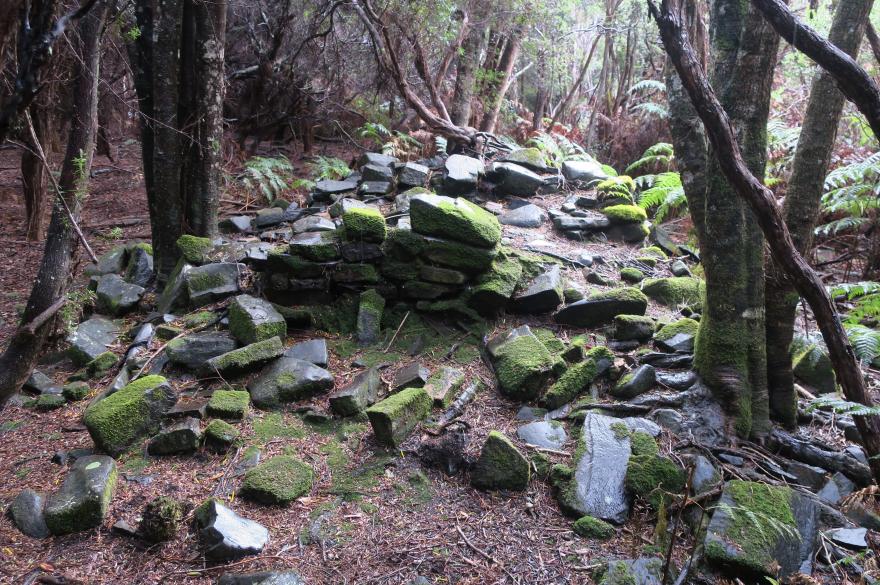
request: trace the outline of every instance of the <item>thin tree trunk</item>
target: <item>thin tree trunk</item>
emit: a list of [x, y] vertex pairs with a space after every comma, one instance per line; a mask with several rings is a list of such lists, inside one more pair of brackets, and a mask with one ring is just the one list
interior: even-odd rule
[[[26, 214], [26, 236], [29, 241], [40, 241], [43, 237], [43, 218], [44, 210], [47, 199], [47, 188], [48, 184], [45, 166], [37, 153], [37, 145], [29, 143], [29, 150], [22, 150], [21, 165], [22, 183]], [[47, 144], [47, 137], [46, 126], [48, 122], [45, 113], [41, 112], [32, 104], [30, 110], [35, 132], [41, 144]]]
[[[484, 22], [485, 16], [479, 5], [475, 9], [474, 21], [462, 44], [457, 63], [457, 70], [455, 87], [451, 105], [451, 118], [453, 124], [463, 127], [470, 126], [471, 109], [476, 87], [476, 76], [484, 40]], [[479, 4], [483, 0], [478, 0]]]
[[880, 64], [880, 38], [870, 21], [867, 24], [867, 37], [872, 54], [875, 60]]
[[[839, 121], [845, 101], [831, 75], [819, 69], [813, 82], [795, 155], [783, 210], [786, 223], [798, 252], [804, 256], [810, 248], [824, 184], [834, 146]], [[771, 261], [768, 265], [766, 305], [768, 364], [771, 414], [789, 429], [797, 425], [797, 398], [793, 382], [792, 363], [789, 351], [793, 335], [798, 296], [779, 265]], [[853, 57], [859, 49], [873, 0], [849, 0], [837, 4], [828, 40]]]
[[505, 96], [510, 87], [513, 70], [520, 52], [523, 31], [517, 27], [508, 37], [497, 71], [497, 78], [493, 78], [491, 83], [487, 83], [484, 102], [484, 111], [479, 127], [481, 131], [490, 133], [494, 132], [502, 104]]
[[[659, 10], [655, 4], [649, 4], [649, 8], [658, 25], [663, 43], [703, 124], [722, 171], [739, 197], [747, 201], [767, 240], [773, 256], [811, 307], [829, 350], [831, 360], [847, 400], [868, 406], [872, 404], [866, 386], [864, 377], [831, 299], [821, 279], [797, 251], [772, 192], [751, 172], [743, 158], [731, 123], [702, 70], [690, 45], [675, 8], [671, 8], [667, 0]], [[880, 422], [876, 416], [855, 416], [855, 421], [859, 431], [875, 481], [880, 481]]]
[[[22, 320], [22, 326], [12, 339], [0, 359], [0, 404], [5, 404], [9, 397], [19, 390], [30, 374], [53, 327], [55, 319], [48, 319], [31, 331], [28, 326], [39, 321], [49, 310], [56, 310], [66, 293], [71, 276], [72, 261], [77, 245], [76, 231], [61, 201], [56, 198], [42, 259]], [[74, 221], [78, 220], [82, 202], [86, 197], [97, 126], [98, 87], [101, 34], [109, 3], [100, 0], [89, 14], [79, 20], [73, 43], [79, 55], [73, 62], [73, 114], [70, 124], [70, 131], [59, 183], [61, 194], [70, 210]]]
[[551, 120], [550, 126], [551, 130], [555, 125], [557, 121], [564, 122], [566, 112], [570, 106], [572, 100], [579, 90], [582, 84], [592, 60], [597, 46], [601, 36], [597, 36], [593, 41], [576, 80], [562, 101], [556, 109]]

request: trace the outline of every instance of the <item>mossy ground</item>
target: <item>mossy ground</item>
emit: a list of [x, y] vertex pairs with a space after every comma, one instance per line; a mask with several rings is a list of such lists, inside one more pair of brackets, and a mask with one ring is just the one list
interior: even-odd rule
[[242, 420], [247, 414], [250, 402], [250, 395], [247, 391], [237, 390], [216, 390], [211, 397], [207, 405], [207, 413], [211, 416], [232, 420]]
[[286, 455], [273, 457], [251, 469], [245, 474], [240, 489], [241, 496], [266, 504], [285, 505], [306, 494], [311, 490], [314, 479], [314, 471], [309, 465], [295, 457]]
[[604, 540], [610, 538], [615, 535], [615, 530], [613, 526], [599, 519], [589, 516], [584, 516], [573, 523], [573, 530], [580, 536], [587, 538]]
[[659, 455], [659, 450], [656, 442], [650, 435], [640, 432], [634, 432], [631, 436], [631, 445], [632, 453], [628, 463], [625, 484], [628, 491], [637, 497], [644, 499], [655, 509], [660, 508], [662, 502], [683, 490], [685, 482], [684, 471], [670, 459]]

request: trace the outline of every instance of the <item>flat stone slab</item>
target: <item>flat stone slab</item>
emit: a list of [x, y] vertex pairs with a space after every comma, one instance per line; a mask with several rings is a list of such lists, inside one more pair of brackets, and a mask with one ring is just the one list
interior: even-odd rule
[[499, 218], [499, 222], [504, 225], [508, 225], [525, 228], [536, 228], [541, 226], [545, 219], [544, 211], [539, 207], [533, 204], [529, 204], [505, 212]]
[[210, 500], [196, 510], [195, 517], [199, 533], [199, 537], [205, 556], [212, 559], [222, 561], [232, 560], [250, 555], [259, 554], [269, 542], [269, 532], [264, 526], [254, 521], [241, 517], [229, 508], [214, 500]]
[[285, 351], [284, 356], [303, 360], [323, 368], [326, 367], [329, 361], [329, 354], [326, 339], [320, 338], [296, 343]]
[[349, 384], [333, 393], [329, 399], [330, 408], [341, 416], [352, 416], [362, 412], [377, 401], [382, 382], [377, 368], [371, 368], [355, 376]]
[[221, 576], [217, 582], [217, 585], [306, 585], [306, 583], [297, 573], [290, 571], [262, 571], [264, 572], [235, 574], [227, 573]]
[[220, 331], [203, 331], [172, 340], [166, 345], [165, 352], [169, 359], [173, 364], [193, 369], [197, 369], [201, 367], [210, 359], [236, 349], [239, 343], [228, 333]]
[[69, 353], [74, 362], [78, 365], [84, 365], [108, 350], [111, 345], [118, 339], [119, 329], [116, 323], [102, 316], [94, 316], [80, 323], [68, 339], [70, 346]]
[[273, 363], [247, 385], [253, 404], [259, 408], [275, 408], [286, 402], [291, 402], [309, 398], [327, 391], [334, 385], [334, 379], [330, 372], [311, 363], [293, 357], [282, 357]]
[[556, 421], [551, 421], [539, 420], [522, 426], [517, 429], [517, 436], [523, 441], [531, 445], [548, 449], [561, 450], [568, 438], [563, 424]]

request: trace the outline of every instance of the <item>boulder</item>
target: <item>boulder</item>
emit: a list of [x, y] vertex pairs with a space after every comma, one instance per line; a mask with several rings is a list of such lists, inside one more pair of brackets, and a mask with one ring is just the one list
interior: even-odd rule
[[310, 492], [314, 478], [314, 471], [310, 466], [295, 457], [287, 455], [281, 455], [270, 458], [247, 471], [244, 476], [239, 492], [244, 498], [264, 504], [273, 505], [285, 505]]
[[541, 208], [533, 204], [527, 204], [505, 212], [498, 218], [501, 224], [524, 228], [536, 228], [541, 226], [545, 219], [545, 214]]
[[298, 342], [284, 352], [284, 356], [299, 359], [311, 363], [320, 367], [326, 367], [329, 361], [329, 355], [326, 340], [321, 338]]
[[236, 216], [230, 216], [220, 221], [219, 226], [220, 230], [225, 233], [238, 233], [245, 234], [249, 233], [253, 230], [252, 217], [245, 215], [240, 215]]
[[329, 400], [330, 408], [337, 414], [341, 416], [353, 416], [362, 412], [377, 401], [382, 382], [377, 368], [372, 368], [360, 373], [347, 385], [331, 394]]
[[432, 401], [423, 388], [407, 388], [371, 406], [366, 411], [377, 441], [380, 445], [391, 448], [396, 448], [406, 439], [420, 421], [426, 418], [430, 412]]
[[495, 189], [497, 193], [509, 196], [532, 196], [544, 185], [544, 181], [539, 175], [519, 164], [508, 162], [497, 162], [492, 164], [490, 172], [490, 178], [496, 185]]
[[547, 164], [542, 151], [534, 146], [529, 148], [521, 148], [511, 152], [500, 159], [503, 162], [510, 163], [514, 163], [537, 173], [545, 173], [555, 171]]
[[424, 386], [430, 375], [430, 370], [419, 362], [413, 362], [400, 370], [396, 373], [392, 383], [392, 393], [398, 392], [406, 388], [419, 388]]
[[233, 446], [240, 433], [237, 428], [225, 421], [219, 419], [215, 419], [210, 422], [205, 429], [204, 434], [204, 445], [210, 450], [219, 453], [224, 453]]
[[146, 249], [144, 245], [139, 244], [134, 246], [131, 250], [124, 278], [128, 282], [134, 285], [144, 287], [149, 283], [153, 276], [153, 256], [151, 252]]
[[335, 223], [329, 219], [315, 215], [311, 216], [305, 217], [294, 222], [291, 227], [292, 233], [297, 234], [309, 232], [317, 232], [334, 231], [338, 228]]
[[374, 289], [368, 289], [360, 294], [360, 299], [356, 325], [358, 341], [362, 344], [367, 345], [378, 342], [381, 332], [381, 324], [385, 306], [385, 299]]
[[376, 208], [354, 208], [347, 211], [342, 215], [343, 222], [345, 229], [345, 238], [350, 241], [380, 243], [384, 241], [387, 231], [385, 219], [381, 212]]
[[210, 359], [235, 350], [238, 344], [232, 336], [225, 332], [219, 331], [203, 331], [168, 341], [165, 352], [172, 364], [193, 369], [197, 369], [203, 366]]
[[656, 376], [657, 382], [661, 385], [678, 391], [686, 390], [692, 386], [697, 380], [697, 376], [695, 372], [689, 370], [682, 372], [677, 372], [657, 371]]
[[[225, 262], [219, 262], [191, 268], [184, 275], [187, 298], [191, 307], [198, 307], [216, 302], [239, 292], [239, 278], [246, 269], [244, 264]], [[166, 308], [158, 310], [165, 312]]]
[[453, 154], [446, 159], [444, 166], [446, 173], [443, 184], [444, 191], [453, 194], [466, 194], [475, 191], [479, 177], [484, 171], [484, 165], [480, 160], [470, 157], [457, 154]]
[[191, 453], [197, 450], [201, 443], [202, 437], [199, 420], [195, 418], [186, 418], [181, 421], [165, 427], [148, 442], [147, 450], [150, 455], [174, 455]]
[[549, 421], [542, 420], [532, 422], [522, 426], [517, 429], [517, 436], [525, 443], [546, 449], [561, 450], [567, 440], [567, 434], [563, 424], [557, 421]]
[[316, 183], [313, 189], [313, 198], [317, 201], [326, 201], [330, 200], [330, 196], [353, 192], [357, 189], [358, 184], [354, 181], [322, 180]]
[[282, 315], [266, 300], [248, 295], [239, 295], [233, 299], [229, 306], [229, 331], [238, 341], [244, 344], [249, 344], [275, 337], [284, 338], [287, 333], [287, 324]]
[[400, 169], [398, 175], [398, 184], [404, 188], [423, 187], [427, 182], [430, 171], [429, 167], [413, 162], [406, 162]]
[[284, 347], [279, 337], [273, 337], [225, 353], [207, 360], [201, 371], [207, 375], [238, 375], [258, 368], [282, 355], [284, 351]]
[[45, 499], [43, 495], [30, 489], [24, 489], [16, 496], [9, 508], [9, 513], [17, 528], [24, 534], [32, 538], [40, 539], [47, 538], [50, 534], [44, 518]]
[[471, 484], [478, 489], [489, 490], [500, 490], [523, 491], [527, 488], [530, 477], [530, 464], [528, 460], [505, 435], [497, 431], [491, 431], [487, 437], [480, 454], [471, 472]]
[[461, 370], [446, 366], [442, 366], [429, 377], [423, 387], [431, 398], [435, 406], [446, 407], [450, 404], [465, 382], [465, 374]]
[[564, 284], [560, 265], [554, 264], [529, 283], [525, 290], [516, 293], [512, 299], [511, 308], [514, 312], [535, 314], [546, 313], [554, 310], [563, 302], [563, 292]]
[[97, 264], [90, 264], [85, 267], [84, 272], [87, 276], [98, 276], [113, 273], [121, 273], [125, 267], [128, 251], [126, 246], [119, 245], [112, 248], [100, 256]]
[[119, 329], [116, 323], [104, 317], [96, 315], [80, 323], [68, 338], [70, 345], [68, 353], [76, 365], [82, 366], [90, 362], [106, 351], [118, 339]]
[[215, 390], [206, 406], [206, 412], [208, 416], [230, 420], [243, 420], [248, 413], [250, 402], [250, 395], [247, 391], [239, 390]]
[[501, 392], [514, 399], [525, 400], [535, 399], [543, 388], [550, 375], [554, 365], [554, 359], [544, 345], [532, 332], [528, 326], [525, 325], [491, 339], [487, 345], [487, 349], [495, 370]]
[[462, 243], [485, 248], [492, 248], [499, 243], [501, 236], [501, 228], [496, 217], [485, 210], [463, 198], [453, 199], [445, 196], [420, 194], [412, 197], [410, 201], [410, 214], [413, 231], [425, 235], [451, 239]]
[[100, 526], [106, 515], [116, 487], [117, 469], [115, 461], [110, 457], [102, 455], [92, 455], [78, 458], [70, 469], [59, 491], [47, 498], [44, 510], [45, 524], [53, 535], [61, 535], [87, 530]]
[[693, 353], [695, 340], [699, 327], [699, 323], [693, 319], [685, 318], [663, 326], [654, 336], [654, 342], [660, 350], [675, 353]]
[[34, 370], [30, 375], [23, 385], [23, 389], [27, 391], [39, 394], [48, 393], [55, 385], [54, 381], [49, 376], [38, 370]]
[[362, 168], [367, 165], [373, 165], [387, 167], [392, 167], [399, 162], [398, 158], [388, 155], [377, 153], [368, 152], [362, 154], [357, 163], [357, 168]]
[[163, 417], [177, 401], [177, 394], [162, 376], [152, 375], [135, 380], [116, 392], [89, 406], [84, 413], [83, 422], [96, 445], [104, 451], [113, 456], [119, 456], [138, 441], [157, 432]]
[[655, 323], [653, 318], [647, 316], [637, 315], [618, 315], [614, 317], [612, 338], [617, 341], [628, 341], [632, 340], [643, 341], [650, 339], [654, 335]]
[[165, 542], [173, 539], [181, 527], [182, 522], [186, 514], [186, 507], [184, 503], [167, 496], [159, 496], [149, 501], [144, 508], [141, 522], [138, 527], [136, 534], [149, 543], [156, 543]]
[[588, 184], [609, 178], [609, 176], [598, 161], [592, 160], [577, 160], [572, 159], [564, 161], [561, 168], [563, 176], [567, 181]]
[[312, 397], [325, 392], [333, 387], [334, 379], [330, 372], [311, 363], [291, 357], [282, 357], [273, 363], [249, 383], [247, 387], [254, 405], [259, 408], [276, 408], [286, 402], [292, 402]]
[[363, 181], [391, 181], [393, 178], [393, 170], [390, 166], [371, 163], [361, 167], [360, 172]]
[[640, 366], [633, 371], [623, 376], [612, 389], [610, 393], [616, 398], [624, 400], [629, 400], [646, 392], [652, 388], [656, 382], [656, 372], [653, 366], [645, 364]]
[[818, 343], [805, 343], [796, 341], [793, 345], [797, 344], [799, 347], [794, 348], [792, 359], [793, 374], [799, 380], [813, 389], [819, 394], [828, 394], [836, 391], [836, 377], [827, 350]]
[[662, 585], [664, 562], [660, 557], [642, 557], [634, 560], [620, 560], [610, 561], [602, 574], [599, 585]]
[[555, 321], [560, 324], [578, 327], [593, 327], [610, 322], [615, 316], [623, 314], [632, 315], [644, 315], [647, 308], [647, 297], [638, 290], [629, 286], [616, 289], [593, 293], [583, 300], [567, 305], [557, 312], [554, 317]]
[[641, 284], [641, 290], [648, 298], [668, 307], [677, 308], [685, 306], [697, 311], [701, 309], [703, 292], [705, 287], [702, 280], [690, 277], [672, 277], [670, 278], [653, 278], [645, 279]]
[[195, 520], [201, 546], [206, 557], [219, 561], [230, 561], [249, 555], [259, 554], [269, 542], [269, 532], [265, 527], [258, 523], [240, 516], [214, 499], [209, 499], [195, 510]]

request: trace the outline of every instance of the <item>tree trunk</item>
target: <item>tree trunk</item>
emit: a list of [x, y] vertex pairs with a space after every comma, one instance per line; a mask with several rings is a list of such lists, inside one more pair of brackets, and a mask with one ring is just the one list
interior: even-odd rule
[[533, 114], [532, 129], [540, 132], [543, 128], [543, 120], [545, 113], [548, 96], [547, 81], [546, 77], [547, 73], [547, 59], [546, 50], [540, 50], [537, 57], [536, 76], [536, 93]]
[[494, 133], [503, 100], [510, 86], [514, 67], [520, 52], [523, 31], [517, 28], [509, 35], [497, 69], [497, 75], [487, 82], [484, 104], [484, 111], [479, 127], [482, 132]]
[[455, 87], [451, 105], [451, 116], [453, 124], [464, 127], [470, 126], [470, 122], [472, 103], [475, 94], [477, 71], [484, 42], [485, 18], [478, 3], [474, 16], [474, 21], [467, 34], [462, 44], [457, 63], [457, 70]]
[[[47, 198], [47, 180], [46, 169], [37, 153], [37, 146], [31, 143], [28, 150], [23, 150], [21, 157], [21, 167], [23, 194], [26, 214], [26, 236], [29, 241], [40, 241], [43, 237], [43, 213]], [[47, 134], [48, 116], [32, 104], [30, 109], [34, 130], [41, 144], [47, 144]]]
[[[46, 319], [32, 331], [26, 328], [40, 321], [45, 314], [60, 307], [71, 277], [71, 266], [77, 243], [77, 235], [62, 202], [56, 198], [50, 223], [43, 256], [22, 320], [22, 327], [15, 334], [0, 359], [0, 404], [4, 404], [12, 394], [18, 391], [30, 374], [55, 323], [55, 319]], [[70, 210], [74, 221], [78, 221], [82, 202], [86, 197], [97, 126], [98, 87], [101, 33], [109, 2], [99, 1], [89, 14], [80, 19], [72, 42], [78, 55], [73, 61], [73, 115], [70, 121], [70, 131], [59, 183], [61, 194]]]
[[[819, 69], [814, 79], [794, 159], [783, 210], [784, 217], [798, 252], [804, 256], [810, 248], [824, 183], [835, 141], [839, 121], [845, 100], [831, 75]], [[793, 383], [792, 363], [789, 351], [793, 336], [795, 317], [799, 297], [776, 262], [768, 261], [766, 317], [768, 360], [768, 379], [771, 414], [787, 427], [792, 428], [797, 425], [797, 398]], [[852, 57], [860, 46], [873, 0], [851, 0], [837, 4], [828, 39]]]

